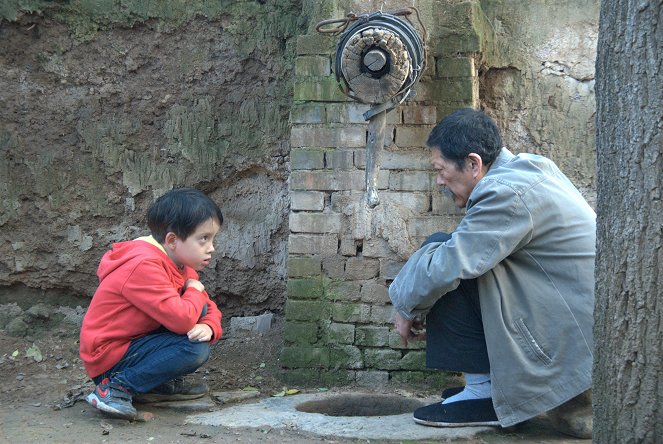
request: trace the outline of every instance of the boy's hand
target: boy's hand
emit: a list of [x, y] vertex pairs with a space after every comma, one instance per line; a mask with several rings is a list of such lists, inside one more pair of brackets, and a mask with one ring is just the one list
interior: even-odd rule
[[211, 328], [206, 324], [199, 323], [194, 326], [187, 334], [189, 340], [193, 342], [206, 342], [211, 340], [213, 333]]
[[190, 278], [185, 282], [184, 286], [184, 290], [188, 289], [186, 288], [192, 287], [200, 291], [202, 293], [205, 289], [204, 285], [199, 281], [195, 279]]

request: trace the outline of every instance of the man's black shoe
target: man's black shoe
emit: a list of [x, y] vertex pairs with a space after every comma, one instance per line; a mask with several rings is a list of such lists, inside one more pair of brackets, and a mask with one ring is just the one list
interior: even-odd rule
[[444, 390], [443, 391], [441, 395], [442, 401], [463, 391], [465, 387], [464, 386], [460, 386], [458, 387], [451, 387]]
[[467, 400], [443, 404], [440, 402], [416, 409], [413, 415], [415, 423], [429, 426], [440, 427], [482, 426], [498, 426], [500, 425], [493, 407], [491, 398]]

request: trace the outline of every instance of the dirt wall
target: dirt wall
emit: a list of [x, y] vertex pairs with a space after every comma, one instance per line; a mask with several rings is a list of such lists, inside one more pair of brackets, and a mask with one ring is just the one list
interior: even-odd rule
[[0, 242], [0, 303], [42, 300], [86, 303], [96, 287], [96, 267], [103, 252], [114, 242], [146, 234], [144, 212], [155, 197], [174, 186], [194, 186], [206, 192], [223, 208], [226, 222], [218, 239], [217, 256], [201, 277], [227, 314], [251, 314], [267, 309], [278, 310], [284, 305], [287, 247], [289, 144], [288, 119], [292, 94], [294, 38], [306, 21], [300, 1], [174, 2], [156, 2], [44, 2], [4, 3], [0, 10]]

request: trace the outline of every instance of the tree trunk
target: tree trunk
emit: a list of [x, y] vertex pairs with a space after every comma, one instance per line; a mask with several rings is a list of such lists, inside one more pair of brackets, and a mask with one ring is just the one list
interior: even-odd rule
[[597, 186], [597, 243], [594, 380], [593, 396], [594, 418], [594, 443], [663, 443], [663, 97], [663, 0], [603, 0], [601, 6], [596, 72], [598, 181]]

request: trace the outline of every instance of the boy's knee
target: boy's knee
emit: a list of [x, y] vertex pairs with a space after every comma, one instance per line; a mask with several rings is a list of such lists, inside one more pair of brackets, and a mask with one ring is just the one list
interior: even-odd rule
[[209, 359], [210, 351], [210, 347], [208, 342], [190, 342], [189, 340], [187, 348], [187, 355], [190, 359], [190, 364], [197, 368], [201, 366]]

